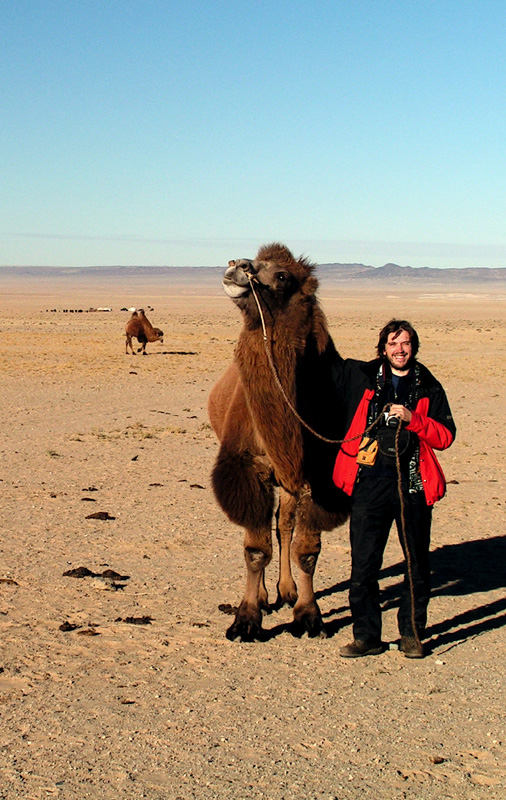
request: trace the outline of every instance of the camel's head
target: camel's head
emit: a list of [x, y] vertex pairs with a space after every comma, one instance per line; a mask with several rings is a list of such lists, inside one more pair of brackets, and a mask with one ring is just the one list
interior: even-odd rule
[[157, 338], [157, 340], [163, 343], [163, 331], [158, 328], [153, 328], [153, 330]]
[[318, 284], [316, 278], [312, 275], [314, 267], [304, 258], [295, 259], [291, 252], [283, 245], [275, 243], [260, 248], [255, 260], [243, 259], [229, 262], [223, 278], [223, 285], [226, 292], [247, 316], [258, 317], [256, 302], [252, 294], [252, 283], [255, 292], [263, 302], [267, 309], [272, 313], [285, 307], [296, 294], [305, 296], [314, 295]]

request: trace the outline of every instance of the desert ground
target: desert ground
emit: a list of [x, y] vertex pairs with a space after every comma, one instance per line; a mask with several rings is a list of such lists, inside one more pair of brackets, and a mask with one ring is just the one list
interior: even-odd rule
[[[339, 659], [338, 648], [352, 639], [347, 595], [350, 560], [347, 525], [324, 535], [315, 583], [329, 638], [295, 638], [289, 630], [290, 608], [265, 616], [267, 642], [229, 642], [224, 634], [232, 619], [219, 608], [240, 602], [245, 578], [241, 531], [226, 520], [213, 498], [209, 479], [218, 444], [207, 420], [206, 401], [210, 388], [232, 357], [241, 322], [239, 313], [222, 291], [218, 272], [174, 282], [162, 275], [73, 274], [26, 276], [0, 272], [2, 421], [0, 475], [0, 799], [189, 800], [402, 800], [488, 799], [505, 797], [506, 460], [506, 389], [503, 359], [506, 343], [506, 285], [370, 286], [355, 282], [320, 286], [320, 296], [336, 345], [344, 357], [373, 358], [378, 331], [393, 315], [408, 318], [421, 334], [420, 358], [445, 385], [459, 431], [454, 445], [441, 456], [449, 491], [434, 511], [432, 551], [433, 597], [429, 610], [429, 655], [421, 661], [406, 659], [397, 649], [396, 612], [404, 562], [395, 531], [390, 537], [381, 578], [385, 641], [392, 646], [380, 656], [349, 660]], [[125, 355], [124, 328], [130, 306], [145, 307], [152, 324], [164, 330], [164, 343], [147, 344], [147, 357]], [[270, 594], [275, 599], [276, 561], [267, 571]], [[112, 312], [69, 312], [111, 306]], [[107, 519], [87, 518], [98, 511]]]

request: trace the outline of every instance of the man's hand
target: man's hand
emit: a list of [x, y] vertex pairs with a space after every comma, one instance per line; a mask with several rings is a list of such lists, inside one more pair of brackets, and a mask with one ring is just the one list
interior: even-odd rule
[[412, 412], [404, 406], [397, 404], [392, 404], [389, 410], [389, 414], [397, 417], [403, 422], [408, 424], [411, 420], [412, 416]]

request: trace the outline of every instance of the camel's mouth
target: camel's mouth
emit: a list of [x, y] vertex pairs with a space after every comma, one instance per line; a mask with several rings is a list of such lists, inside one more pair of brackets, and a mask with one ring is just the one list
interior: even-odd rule
[[249, 284], [244, 286], [240, 286], [235, 283], [229, 279], [224, 277], [223, 281], [223, 285], [224, 289], [228, 296], [234, 299], [240, 298], [249, 293], [250, 289]]
[[235, 299], [242, 297], [250, 292], [250, 282], [249, 277], [254, 271], [253, 262], [247, 259], [235, 261], [231, 261], [225, 272], [222, 283], [225, 291], [230, 298]]

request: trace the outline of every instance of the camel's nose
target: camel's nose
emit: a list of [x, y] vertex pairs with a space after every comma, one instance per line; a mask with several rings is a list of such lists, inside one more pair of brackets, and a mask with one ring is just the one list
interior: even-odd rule
[[249, 259], [241, 259], [235, 262], [236, 268], [239, 267], [247, 274], [251, 276], [256, 274], [257, 270], [255, 266], [253, 261]]

